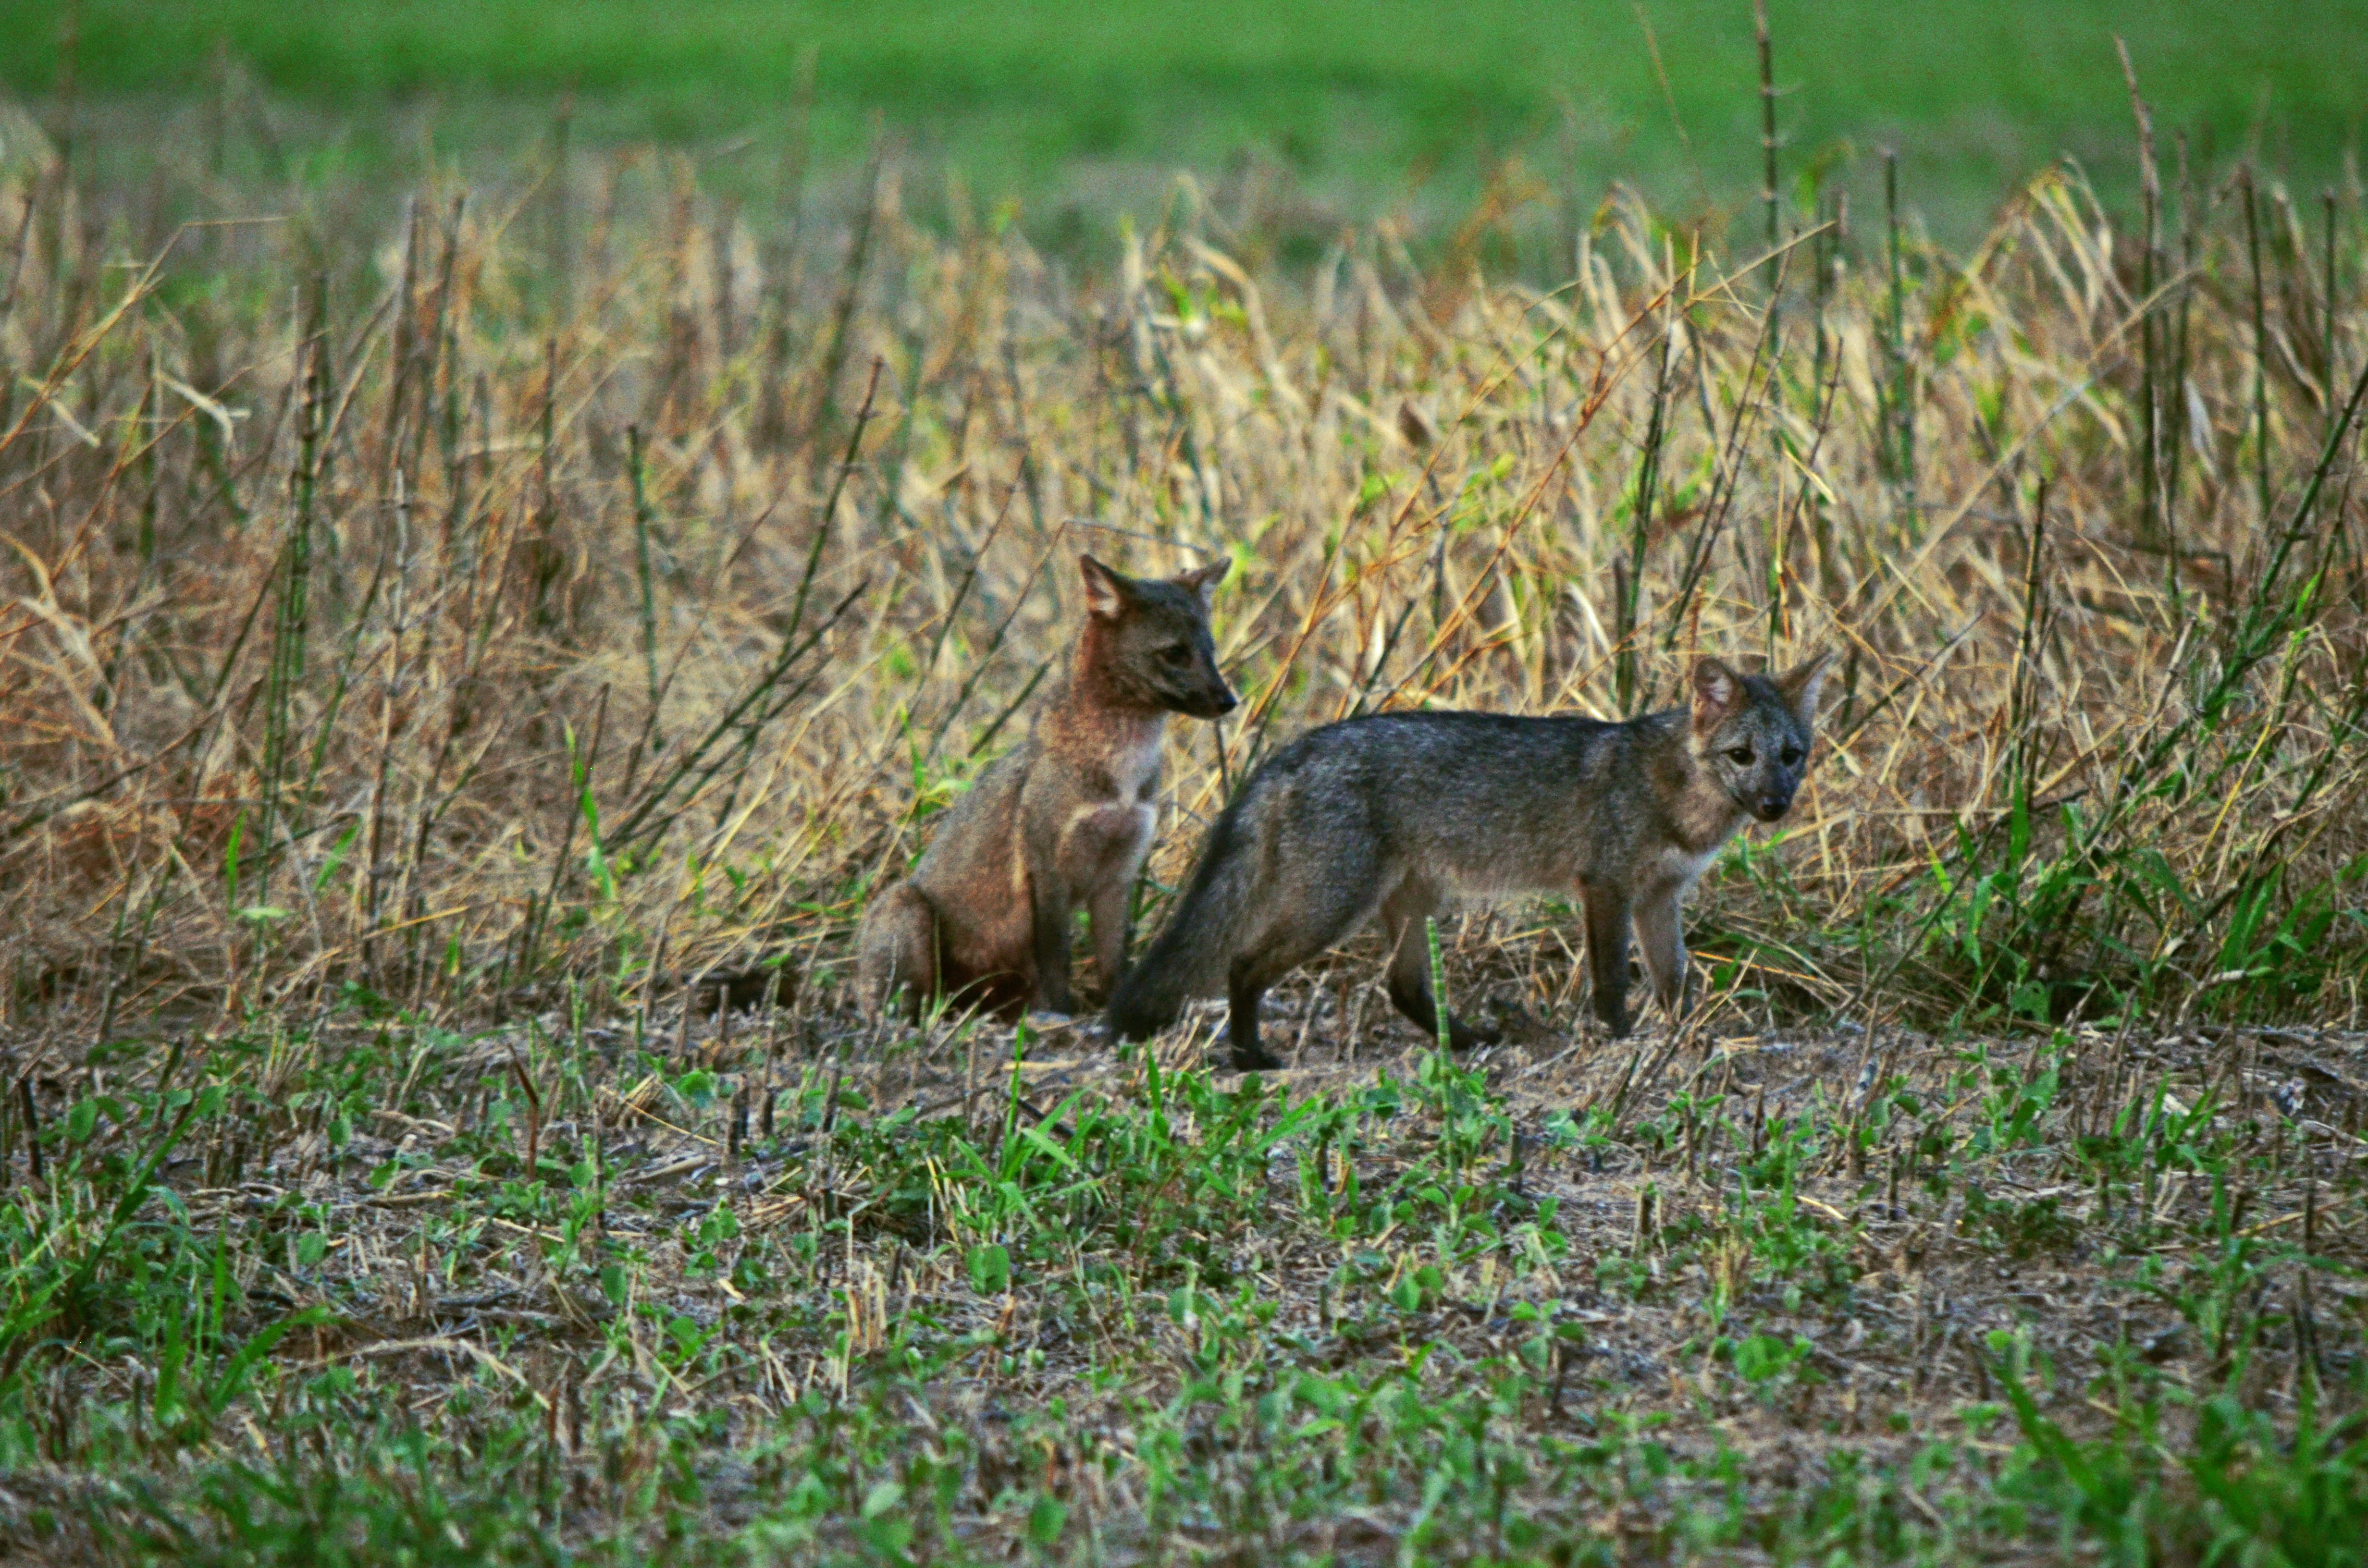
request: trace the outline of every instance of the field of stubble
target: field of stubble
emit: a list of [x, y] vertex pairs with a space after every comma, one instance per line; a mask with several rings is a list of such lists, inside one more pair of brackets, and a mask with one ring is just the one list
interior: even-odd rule
[[[1108, 274], [1082, 276], [993, 219], [916, 225], [889, 163], [848, 210], [787, 218], [712, 199], [687, 162], [583, 159], [572, 177], [383, 193], [303, 187], [256, 222], [205, 187], [94, 193], [14, 122], [0, 171], [0, 1529], [23, 1561], [291, 1562], [1896, 1560], [2354, 1562], [2368, 1500], [2362, 1411], [2362, 721], [2368, 705], [2357, 420], [2368, 341], [2359, 199], [2295, 202], [2268, 178], [2167, 168], [2132, 228], [2066, 168], [2036, 176], [1972, 251], [1945, 255], [1882, 213], [1783, 212], [1784, 245], [1678, 229], [1614, 191], [1549, 285], [1491, 273], [1493, 204], [1419, 260], [1395, 231], [1346, 232], [1311, 271], [1273, 264], [1254, 224], [1189, 183]], [[845, 988], [852, 918], [1017, 724], [1066, 639], [1081, 548], [1146, 574], [1231, 553], [1216, 621], [1240, 716], [1174, 730], [1162, 839], [1139, 903], [1152, 924], [1224, 795], [1281, 739], [1352, 710], [1423, 705], [1621, 713], [1668, 701], [1694, 650], [1753, 660], [1836, 649], [1816, 770], [1790, 820], [1732, 846], [1694, 900], [1699, 1012], [1617, 1043], [1588, 1036], [1567, 906], [1479, 910], [1444, 936], [1451, 996], [1516, 1025], [1491, 1052], [1443, 1057], [1389, 1012], [1368, 943], [1276, 994], [1279, 1074], [1214, 1071], [1204, 1016], [1145, 1049], [945, 1014], [915, 1031], [860, 1019]], [[675, 979], [768, 959], [781, 983], [753, 1012], [687, 1016]]]

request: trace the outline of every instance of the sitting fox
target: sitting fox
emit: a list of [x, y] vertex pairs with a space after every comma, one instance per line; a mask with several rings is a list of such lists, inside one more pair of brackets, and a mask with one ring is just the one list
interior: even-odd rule
[[1086, 908], [1104, 986], [1114, 984], [1123, 958], [1130, 889], [1152, 842], [1166, 715], [1219, 718], [1237, 705], [1217, 666], [1209, 619], [1210, 601], [1229, 567], [1223, 561], [1164, 582], [1127, 578], [1087, 555], [1078, 558], [1087, 611], [1063, 675], [1036, 708], [1027, 740], [986, 768], [951, 809], [907, 879], [879, 892], [867, 909], [857, 936], [859, 987], [871, 1006], [884, 1006], [901, 990], [906, 1017], [940, 994], [1010, 1015], [1032, 1006], [1064, 1014], [1072, 1010], [1069, 948], [1075, 910]]
[[[1429, 983], [1426, 922], [1458, 896], [1577, 892], [1584, 900], [1596, 1013], [1613, 1036], [1627, 1032], [1628, 939], [1633, 920], [1656, 997], [1674, 1020], [1682, 1009], [1687, 968], [1679, 904], [1691, 884], [1748, 817], [1772, 823], [1784, 815], [1804, 774], [1825, 655], [1778, 676], [1743, 675], [1710, 657], [1692, 667], [1691, 705], [1622, 722], [1463, 712], [1389, 712], [1315, 729], [1276, 755], [1251, 778], [1212, 830], [1196, 869], [1166, 929], [1126, 976], [1110, 1003], [1110, 1024], [1118, 1039], [1140, 1038], [1172, 1023], [1190, 996], [1228, 994], [1232, 1059], [1243, 1070], [1278, 1065], [1259, 1043], [1258, 1007], [1265, 988], [1379, 915], [1390, 943], [1389, 992], [1398, 1009], [1428, 1033], [1439, 1024]], [[1497, 1037], [1451, 1020], [1451, 1043], [1463, 1050]]]

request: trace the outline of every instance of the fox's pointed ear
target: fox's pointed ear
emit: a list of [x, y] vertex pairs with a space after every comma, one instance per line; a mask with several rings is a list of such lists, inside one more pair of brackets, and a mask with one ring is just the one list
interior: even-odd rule
[[1088, 554], [1081, 554], [1078, 559], [1087, 608], [1090, 614], [1102, 619], [1116, 619], [1124, 613], [1131, 593], [1130, 585], [1123, 576]]
[[1173, 582], [1198, 596], [1205, 610], [1212, 605], [1216, 590], [1229, 574], [1232, 564], [1230, 559], [1222, 558], [1207, 565], [1178, 574]]
[[1706, 655], [1695, 661], [1691, 675], [1691, 711], [1693, 727], [1699, 732], [1707, 732], [1732, 715], [1739, 706], [1742, 693], [1740, 677], [1722, 661]]
[[1830, 650], [1821, 652], [1778, 677], [1776, 684], [1786, 702], [1804, 726], [1814, 726], [1821, 687], [1832, 657]]

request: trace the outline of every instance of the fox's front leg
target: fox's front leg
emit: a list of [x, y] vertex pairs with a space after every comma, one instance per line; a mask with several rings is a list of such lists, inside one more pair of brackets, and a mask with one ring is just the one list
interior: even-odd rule
[[939, 989], [938, 921], [934, 907], [910, 881], [899, 881], [878, 894], [865, 911], [858, 932], [859, 988], [867, 1007], [876, 1011], [887, 1009], [893, 998], [901, 997], [895, 1011], [908, 1022], [916, 1021]]
[[1634, 922], [1644, 963], [1660, 1006], [1673, 1028], [1681, 1022], [1687, 1007], [1689, 960], [1682, 940], [1679, 898], [1675, 892], [1647, 900], [1635, 910]]
[[1631, 910], [1628, 901], [1608, 886], [1595, 886], [1583, 889], [1587, 927], [1587, 944], [1594, 986], [1594, 1003], [1597, 1015], [1613, 1039], [1627, 1034], [1631, 1023], [1626, 1003]]
[[1099, 983], [1106, 994], [1115, 989], [1124, 963], [1128, 932], [1128, 912], [1132, 881], [1132, 877], [1108, 877], [1091, 892], [1086, 903], [1091, 926], [1091, 945], [1099, 972]]
[[1064, 1015], [1075, 1011], [1070, 984], [1070, 936], [1074, 899], [1065, 881], [1053, 875], [1034, 878], [1031, 889], [1032, 953], [1035, 972], [1031, 1006]]

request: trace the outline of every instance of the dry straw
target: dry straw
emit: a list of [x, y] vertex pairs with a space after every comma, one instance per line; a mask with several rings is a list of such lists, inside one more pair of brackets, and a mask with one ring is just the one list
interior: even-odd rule
[[[876, 161], [843, 225], [770, 223], [705, 196], [689, 168], [562, 157], [539, 192], [424, 188], [387, 228], [302, 212], [278, 223], [188, 229], [154, 261], [124, 266], [131, 228], [85, 212], [54, 155], [13, 131], [1, 182], [0, 912], [15, 996], [104, 1007], [99, 1025], [331, 1002], [349, 984], [401, 1004], [475, 1015], [630, 993], [650, 976], [789, 949], [826, 986], [867, 886], [917, 844], [926, 815], [1009, 737], [1076, 614], [1068, 562], [1087, 546], [1146, 573], [1233, 552], [1218, 619], [1247, 720], [1178, 730], [1156, 884], [1170, 884], [1224, 790], [1289, 734], [1362, 708], [1444, 704], [1614, 714], [1671, 700], [1693, 650], [1781, 661], [1838, 649], [1821, 766], [1780, 842], [1707, 890], [1698, 946], [1736, 1008], [2094, 1016], [2125, 998], [2205, 1013], [2350, 1014], [2363, 952], [2352, 925], [2368, 685], [2355, 473], [2362, 341], [2356, 203], [2326, 202], [2322, 236], [2270, 181], [2147, 176], [2144, 222], [2118, 225], [2075, 169], [2039, 174], [1963, 257], [1919, 240], [1899, 210], [1871, 246], [1830, 220], [1730, 254], [1616, 191], [1582, 228], [1552, 288], [1481, 274], [1471, 233], [1424, 268], [1391, 230], [1343, 234], [1310, 273], [1278, 268], [1183, 187], [1167, 220], [1082, 280], [1010, 231], [932, 233], [906, 218], [893, 163]], [[1459, 951], [1553, 1012], [1573, 1006], [1568, 931], [1550, 919]]]

